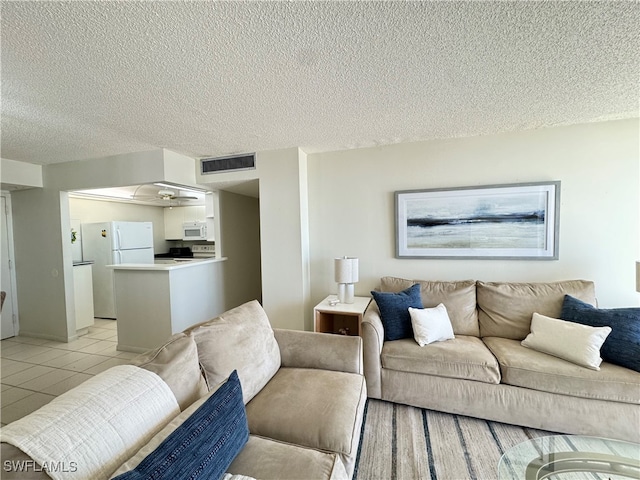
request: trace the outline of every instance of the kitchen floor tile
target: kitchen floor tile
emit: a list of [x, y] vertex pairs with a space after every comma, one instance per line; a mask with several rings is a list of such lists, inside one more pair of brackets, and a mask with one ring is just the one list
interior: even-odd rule
[[[67, 343], [60, 343], [56, 342], [57, 344], [54, 348], [76, 351], [95, 343], [100, 340], [97, 340], [85, 337], [82, 337], [78, 339]], [[46, 347], [50, 345], [45, 344]]]
[[76, 374], [72, 371], [58, 369], [54, 369], [53, 371], [28, 381], [20, 384], [20, 388], [40, 392], [47, 388], [64, 380]]
[[132, 359], [140, 355], [141, 354], [131, 352], [117, 351], [117, 355], [115, 355], [117, 358]]
[[1, 402], [1, 407], [3, 408], [34, 393], [33, 391], [32, 391], [17, 387], [9, 387], [8, 389], [3, 391], [0, 398]]
[[1, 350], [8, 347], [20, 344], [20, 342], [17, 342], [13, 339], [16, 337], [10, 337], [12, 338], [5, 339], [1, 341], [0, 342], [0, 350]]
[[63, 367], [65, 370], [69, 370], [77, 372], [82, 372], [87, 370], [92, 367], [104, 362], [110, 358], [108, 356], [98, 355], [87, 355], [87, 357], [81, 359], [68, 364]]
[[23, 344], [22, 348], [16, 348], [18, 349], [11, 348], [11, 352], [3, 354], [3, 358], [7, 358], [18, 361], [26, 361], [30, 358], [43, 353], [44, 353], [50, 350], [46, 347], [40, 346], [27, 344]]
[[47, 362], [47, 366], [50, 366], [56, 368], [65, 368], [65, 366], [72, 363], [83, 359], [88, 357], [89, 355], [84, 353], [73, 351], [71, 351], [59, 357], [52, 359]]
[[94, 343], [85, 347], [79, 349], [78, 351], [80, 352], [92, 354], [97, 354], [102, 351], [115, 347], [114, 342], [103, 340], [99, 340]]
[[6, 377], [33, 367], [33, 364], [6, 359], [2, 359], [0, 366], [0, 370], [2, 377], [2, 381]]
[[114, 335], [114, 331], [109, 329], [105, 329], [95, 328], [90, 331], [85, 337], [100, 340], [106, 340], [113, 336]]
[[44, 388], [42, 392], [48, 394], [54, 395], [56, 396], [60, 395], [84, 382], [93, 376], [89, 374], [83, 373], [74, 373], [73, 375], [55, 384], [48, 387]]
[[28, 381], [56, 370], [52, 368], [39, 365], [35, 365], [30, 368], [14, 374], [12, 375], [2, 377], [2, 383], [9, 385], [15, 386], [19, 386], [24, 383]]
[[118, 356], [119, 351], [116, 348], [118, 343], [114, 342], [110, 342], [109, 346], [97, 352], [96, 353], [96, 354], [105, 356], [114, 357]]
[[94, 326], [99, 328], [112, 329], [116, 329], [117, 327], [117, 320], [97, 319], [96, 317], [95, 321]]
[[3, 341], [2, 345], [2, 349], [0, 349], [0, 357], [4, 358], [8, 358], [8, 357], [12, 352], [14, 353], [21, 352], [25, 347], [26, 345], [15, 342], [10, 342]]
[[54, 359], [70, 353], [66, 350], [51, 348], [49, 348], [47, 352], [44, 352], [40, 354], [29, 358], [25, 361], [29, 363], [36, 364], [43, 364], [46, 366], [50, 366], [50, 362]]
[[130, 360], [123, 358], [119, 358], [115, 357], [88, 369], [83, 373], [93, 374], [97, 374], [110, 368], [114, 366], [130, 364]]
[[43, 345], [46, 343], [50, 342], [50, 340], [39, 338], [22, 336], [19, 335], [11, 338], [12, 341], [19, 343], [35, 345]]
[[68, 345], [68, 343], [66, 342], [55, 341], [51, 340], [41, 346], [45, 346], [51, 348], [57, 348], [59, 347]]
[[0, 370], [1, 402], [0, 425], [4, 426], [30, 413], [54, 398], [90, 379], [93, 375], [114, 366], [130, 363], [130, 359], [139, 355], [134, 353], [117, 351], [117, 321], [96, 319], [96, 324], [88, 329], [87, 334], [69, 343], [19, 336], [0, 341]]
[[1, 409], [0, 414], [0, 420], [6, 424], [21, 418], [31, 413], [52, 400], [55, 396], [37, 392], [30, 395]]

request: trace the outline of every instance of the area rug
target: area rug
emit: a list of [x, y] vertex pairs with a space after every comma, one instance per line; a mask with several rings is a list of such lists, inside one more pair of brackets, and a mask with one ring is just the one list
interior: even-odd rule
[[517, 444], [535, 437], [553, 435], [549, 432], [462, 416], [449, 414], [376, 400], [368, 399], [366, 407], [360, 443], [353, 480], [439, 480], [496, 479], [499, 460], [504, 451]]

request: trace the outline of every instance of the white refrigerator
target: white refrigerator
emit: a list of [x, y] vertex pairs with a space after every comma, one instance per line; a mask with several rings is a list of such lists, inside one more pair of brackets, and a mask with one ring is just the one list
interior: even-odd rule
[[81, 224], [82, 236], [82, 255], [84, 261], [94, 261], [93, 272], [93, 282], [94, 316], [101, 318], [116, 318], [116, 312], [114, 296], [114, 289], [113, 270], [105, 267], [106, 265], [121, 264], [125, 263], [154, 264], [153, 235], [153, 227], [151, 222], [128, 222], [112, 221], [114, 222], [87, 223]]

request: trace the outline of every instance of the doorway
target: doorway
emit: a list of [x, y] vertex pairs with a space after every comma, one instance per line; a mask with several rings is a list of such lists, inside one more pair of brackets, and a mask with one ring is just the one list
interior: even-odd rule
[[15, 298], [16, 299], [14, 261], [12, 235], [12, 227], [10, 209], [10, 197], [4, 193], [0, 196], [1, 204], [0, 245], [1, 258], [0, 279], [0, 288], [4, 295], [0, 316], [1, 320], [0, 333], [1, 339], [12, 337], [17, 334], [17, 316]]

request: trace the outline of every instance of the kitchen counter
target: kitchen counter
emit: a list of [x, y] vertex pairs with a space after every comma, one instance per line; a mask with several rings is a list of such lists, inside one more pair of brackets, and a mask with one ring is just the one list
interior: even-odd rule
[[166, 259], [155, 259], [163, 263], [108, 265], [113, 271], [118, 341], [117, 350], [140, 353], [161, 345], [173, 334], [180, 332], [191, 326], [211, 319], [228, 309], [224, 298], [224, 268], [226, 258]]
[[171, 270], [183, 268], [187, 268], [207, 263], [223, 262], [227, 260], [226, 256], [221, 258], [188, 258], [176, 259], [166, 258], [160, 259], [156, 258], [154, 264], [127, 264], [107, 265], [107, 267], [116, 270], [150, 270], [154, 271]]

